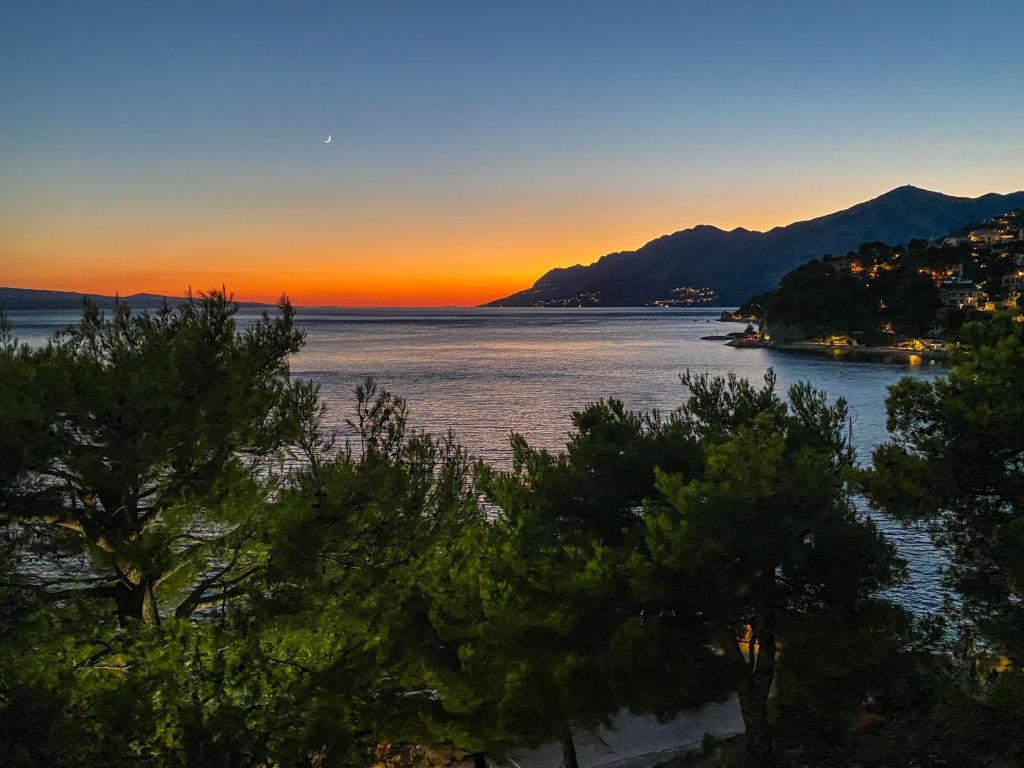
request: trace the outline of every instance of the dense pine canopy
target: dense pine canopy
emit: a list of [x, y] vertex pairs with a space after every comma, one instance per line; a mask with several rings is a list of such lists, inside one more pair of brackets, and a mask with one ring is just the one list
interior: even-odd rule
[[[0, 753], [11, 766], [396, 766], [494, 760], [528, 746], [558, 742], [567, 768], [576, 768], [579, 731], [612, 723], [623, 710], [669, 717], [698, 705], [736, 698], [746, 727], [741, 749], [719, 755], [738, 764], [924, 765], [938, 754], [956, 764], [991, 765], [1020, 748], [1021, 526], [1020, 408], [1023, 326], [1005, 319], [966, 328], [964, 348], [949, 376], [901, 383], [889, 396], [892, 443], [879, 448], [870, 467], [858, 467], [848, 439], [846, 406], [801, 383], [780, 394], [771, 371], [760, 386], [741, 379], [685, 374], [673, 413], [635, 413], [611, 399], [577, 412], [564, 452], [545, 452], [512, 435], [512, 465], [500, 469], [472, 459], [451, 434], [438, 438], [410, 428], [407, 403], [369, 379], [358, 387], [345, 430], [333, 433], [315, 384], [290, 378], [288, 360], [304, 343], [289, 302], [251, 325], [239, 324], [230, 297], [217, 291], [151, 314], [85, 308], [81, 324], [36, 350], [19, 345], [5, 320], [0, 331]], [[947, 617], [918, 620], [885, 598], [904, 566], [854, 497], [861, 490], [888, 513], [927, 524], [955, 558], [948, 579], [960, 598]]]

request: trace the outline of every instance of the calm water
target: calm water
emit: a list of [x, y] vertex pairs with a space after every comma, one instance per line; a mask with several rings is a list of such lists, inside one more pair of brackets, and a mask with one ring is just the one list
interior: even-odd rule
[[[564, 444], [571, 412], [601, 397], [619, 397], [629, 408], [672, 410], [682, 403], [686, 394], [677, 377], [686, 370], [723, 374], [730, 371], [758, 381], [769, 367], [775, 368], [781, 388], [803, 380], [849, 402], [854, 439], [861, 460], [868, 459], [872, 448], [885, 439], [885, 389], [903, 376], [933, 376], [937, 368], [833, 360], [754, 349], [736, 349], [699, 337], [740, 330], [742, 326], [718, 322], [720, 309], [541, 309], [352, 310], [300, 316], [308, 344], [292, 363], [293, 375], [317, 380], [330, 407], [332, 425], [341, 430], [353, 407], [353, 387], [367, 375], [408, 400], [413, 424], [438, 434], [451, 428], [473, 454], [501, 466], [509, 461], [508, 434], [519, 431], [535, 446], [556, 449]], [[899, 591], [900, 600], [918, 611], [936, 610], [941, 604], [940, 572], [943, 561], [924, 534], [874, 514], [876, 521], [910, 564], [911, 578]], [[18, 312], [10, 315], [20, 338], [37, 344], [55, 329], [75, 322], [75, 312]]]

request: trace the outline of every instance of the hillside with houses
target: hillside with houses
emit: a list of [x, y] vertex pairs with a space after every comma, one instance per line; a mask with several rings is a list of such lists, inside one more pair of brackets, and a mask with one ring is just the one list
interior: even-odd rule
[[940, 351], [968, 319], [1005, 310], [1024, 320], [1021, 310], [1024, 287], [1024, 211], [1019, 209], [966, 227], [943, 237], [911, 240], [902, 246], [870, 241], [843, 255], [828, 255], [802, 265], [785, 275], [777, 288], [749, 298], [738, 310], [736, 319], [759, 321], [758, 335], [740, 343], [772, 346], [813, 345], [832, 347], [877, 347]]

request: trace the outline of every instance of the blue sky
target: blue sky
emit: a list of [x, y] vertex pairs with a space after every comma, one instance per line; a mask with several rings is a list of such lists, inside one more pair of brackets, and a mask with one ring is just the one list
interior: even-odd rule
[[[1019, 3], [400, 3], [218, 2], [192, 3], [8, 2], [0, 30], [0, 231], [0, 267], [24, 280], [38, 280], [71, 263], [67, 278], [136, 285], [226, 276], [254, 295], [267, 287], [273, 265], [288, 257], [296, 269], [337, 269], [318, 291], [371, 291], [367, 267], [405, 269], [412, 251], [458, 276], [478, 275], [481, 292], [548, 266], [581, 261], [701, 222], [762, 228], [844, 207], [903, 183], [968, 195], [1023, 189], [1024, 143], [1019, 139], [1024, 109]], [[241, 252], [254, 253], [248, 273]]]

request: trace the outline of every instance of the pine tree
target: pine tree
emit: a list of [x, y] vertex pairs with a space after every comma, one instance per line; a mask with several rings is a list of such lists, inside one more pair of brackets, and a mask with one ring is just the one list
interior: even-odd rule
[[868, 521], [859, 519], [848, 498], [843, 476], [852, 459], [843, 434], [847, 411], [841, 401], [831, 406], [822, 394], [803, 384], [792, 387], [786, 402], [775, 393], [775, 377], [770, 371], [761, 390], [733, 377], [684, 376], [692, 394], [679, 416], [701, 448], [703, 467], [694, 476], [658, 471], [658, 486], [664, 501], [650, 505], [645, 521], [649, 577], [658, 587], [663, 611], [671, 611], [691, 632], [702, 631], [726, 661], [724, 682], [738, 692], [746, 733], [747, 752], [753, 765], [770, 766], [774, 760], [768, 701], [776, 678], [779, 650], [792, 632], [795, 640], [814, 617], [850, 613], [871, 603], [876, 592], [892, 583], [899, 571], [892, 549]]
[[1021, 393], [1024, 385], [1024, 326], [1003, 315], [985, 323], [973, 323], [963, 327], [963, 344], [948, 375], [930, 379], [907, 378], [891, 388], [887, 403], [891, 441], [875, 450], [873, 467], [861, 477], [872, 503], [903, 520], [925, 522], [936, 540], [953, 558], [946, 580], [959, 592], [967, 624], [989, 644], [1018, 664], [1024, 661], [1024, 409]]
[[11, 429], [4, 439], [15, 442], [6, 472], [2, 511], [5, 534], [51, 564], [22, 573], [25, 583], [49, 600], [103, 600], [111, 602], [121, 623], [137, 620], [157, 624], [168, 615], [183, 618], [232, 598], [259, 567], [257, 518], [264, 513], [278, 476], [276, 469], [298, 418], [288, 380], [288, 357], [303, 343], [290, 304], [282, 299], [277, 317], [266, 316], [242, 331], [236, 325], [237, 306], [222, 292], [214, 292], [153, 313], [133, 313], [122, 303], [109, 317], [87, 302], [81, 324], [61, 333], [41, 350], [4, 345], [0, 369], [17, 384], [5, 391], [0, 416]]

